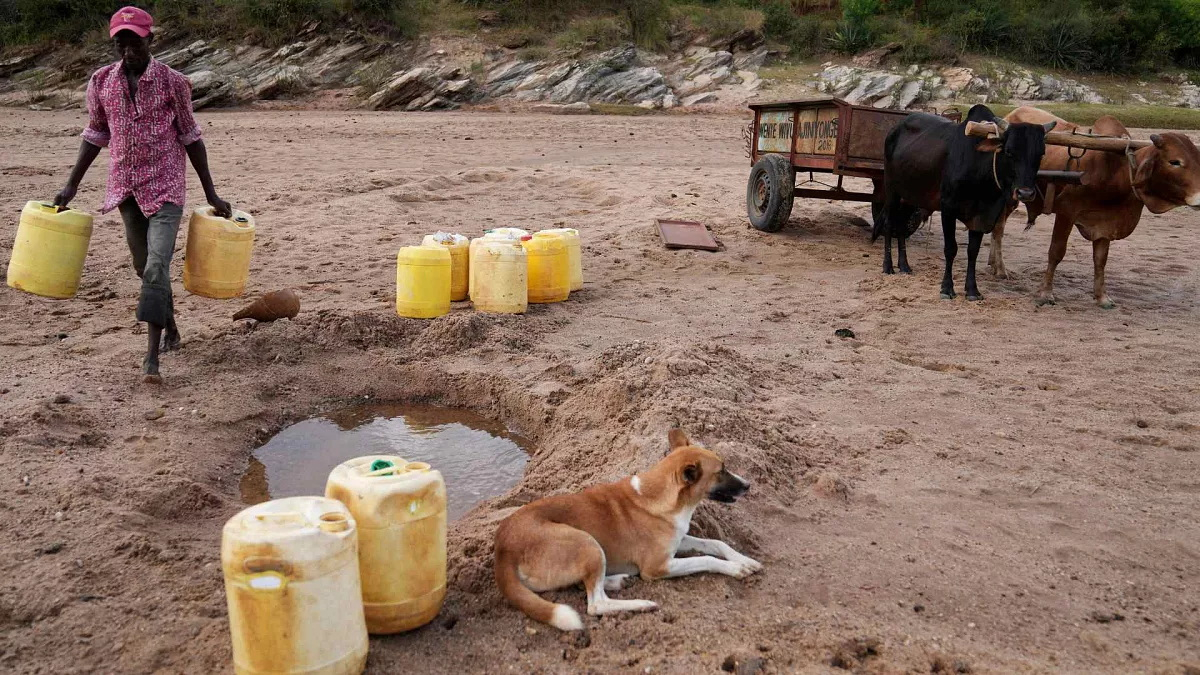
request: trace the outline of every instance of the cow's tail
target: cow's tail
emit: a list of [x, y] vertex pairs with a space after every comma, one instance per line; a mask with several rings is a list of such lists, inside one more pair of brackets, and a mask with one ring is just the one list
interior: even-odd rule
[[891, 190], [888, 190], [887, 168], [894, 156], [899, 138], [904, 122], [891, 130], [885, 138], [884, 154], [885, 162], [885, 173], [883, 181], [885, 186], [883, 208], [880, 209], [880, 216], [874, 219], [871, 239], [873, 243], [888, 230], [885, 229], [890, 226], [888, 221], [889, 211], [887, 207], [889, 203], [888, 194]]
[[[887, 220], [887, 211], [885, 207], [884, 209], [880, 209], [880, 214], [874, 220], [871, 238], [872, 244], [884, 233]], [[886, 199], [884, 203], [886, 204]]]

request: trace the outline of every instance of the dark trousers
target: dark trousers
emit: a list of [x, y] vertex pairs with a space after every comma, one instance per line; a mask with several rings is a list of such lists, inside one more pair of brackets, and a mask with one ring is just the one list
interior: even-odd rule
[[182, 207], [172, 203], [164, 203], [157, 212], [148, 217], [144, 215], [134, 197], [128, 197], [118, 207], [124, 221], [127, 241], [132, 257], [135, 270], [143, 282], [136, 316], [137, 320], [168, 328], [175, 326], [169, 266], [175, 249], [176, 239], [182, 215]]

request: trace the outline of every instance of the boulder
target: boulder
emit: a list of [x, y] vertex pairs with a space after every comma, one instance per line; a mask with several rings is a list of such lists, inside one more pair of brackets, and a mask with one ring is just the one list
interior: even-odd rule
[[730, 52], [755, 50], [764, 44], [764, 34], [759, 30], [744, 27], [732, 35], [722, 38], [716, 38], [710, 41], [710, 46]]
[[862, 71], [848, 66], [829, 66], [818, 74], [818, 87], [821, 91], [841, 96], [849, 92], [855, 88], [862, 77]]
[[734, 65], [734, 58], [732, 53], [727, 51], [715, 51], [702, 54], [690, 61], [676, 73], [678, 78], [682, 80], [694, 79], [706, 73], [716, 79], [718, 73], [722, 73], [726, 76], [731, 72]]
[[291, 98], [308, 92], [310, 88], [304, 68], [294, 65], [282, 65], [270, 69], [256, 77], [251, 84], [254, 98], [258, 100], [269, 100], [281, 98]]
[[187, 75], [192, 87], [193, 109], [198, 110], [208, 107], [236, 102], [235, 88], [232, 82], [216, 72], [211, 70], [203, 70]]
[[756, 70], [764, 66], [769, 54], [769, 50], [765, 47], [759, 47], [751, 51], [735, 55], [733, 67], [738, 70]]
[[369, 97], [366, 106], [372, 109], [380, 110], [409, 104], [430, 93], [433, 88], [426, 80], [430, 71], [422, 66], [405, 71], [400, 71], [378, 91]]
[[16, 73], [32, 68], [40, 54], [35, 52], [19, 55], [0, 60], [0, 77], [9, 77]]
[[1200, 108], [1200, 86], [1189, 84], [1185, 84], [1180, 87], [1179, 97], [1174, 105], [1179, 107], [1196, 108]]
[[944, 68], [941, 73], [946, 88], [953, 92], [961, 91], [967, 88], [975, 77], [973, 70], [969, 68], [962, 67]]
[[1041, 93], [1040, 86], [1038, 82], [1029, 71], [1019, 70], [1013, 72], [1009, 77], [1007, 83], [1011, 97], [1024, 100], [1039, 98]]
[[680, 104], [685, 107], [689, 107], [699, 105], [715, 103], [718, 101], [718, 95], [712, 92], [702, 92], [685, 97], [681, 99]]
[[891, 94], [895, 88], [903, 82], [903, 78], [898, 75], [882, 72], [872, 72], [865, 75], [854, 89], [843, 96], [848, 103], [859, 105], [869, 105]]
[[589, 114], [591, 111], [590, 105], [584, 101], [570, 104], [542, 104], [536, 105], [531, 108], [532, 112], [548, 114]]
[[670, 90], [661, 72], [650, 66], [637, 67], [637, 53], [635, 48], [631, 45], [605, 52], [589, 62], [577, 64], [564, 72], [561, 80], [551, 86], [546, 82], [548, 89], [542, 98], [554, 103], [568, 103], [594, 101], [614, 103], [634, 103], [645, 100], [661, 100]]
[[907, 109], [915, 103], [921, 98], [923, 91], [923, 82], [919, 80], [913, 80], [904, 84], [894, 96], [894, 99], [889, 107], [899, 109]]
[[893, 42], [867, 51], [860, 54], [852, 59], [852, 64], [866, 68], [878, 68], [894, 53], [900, 50], [902, 47], [901, 43]]
[[983, 94], [989, 91], [991, 87], [991, 81], [988, 77], [976, 75], [972, 78], [964, 90], [966, 93], [977, 94]]
[[1038, 88], [1041, 98], [1049, 100], [1054, 100], [1062, 93], [1063, 87], [1063, 83], [1049, 75], [1042, 75], [1038, 77]]
[[501, 62], [491, 68], [486, 75], [485, 86], [489, 95], [495, 97], [503, 96], [513, 91], [536, 72], [539, 64], [517, 60], [515, 61]]

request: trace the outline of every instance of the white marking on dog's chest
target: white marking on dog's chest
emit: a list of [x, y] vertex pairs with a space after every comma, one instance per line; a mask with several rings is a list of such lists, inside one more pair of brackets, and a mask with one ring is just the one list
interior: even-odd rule
[[690, 528], [690, 522], [694, 511], [696, 507], [692, 506], [685, 509], [677, 514], [674, 519], [674, 531], [670, 545], [670, 556], [673, 557], [678, 551], [681, 542], [684, 536], [686, 536]]
[[631, 487], [637, 494], [641, 495], [641, 488], [640, 479], [638, 475], [633, 475], [630, 480]]

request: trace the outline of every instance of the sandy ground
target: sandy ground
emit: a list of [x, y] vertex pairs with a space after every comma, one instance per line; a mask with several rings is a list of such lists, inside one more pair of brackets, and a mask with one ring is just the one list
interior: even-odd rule
[[[1050, 222], [1005, 241], [1011, 281], [981, 275], [982, 303], [938, 300], [941, 234], [923, 228], [909, 246], [916, 276], [882, 276], [878, 250], [854, 219], [868, 215], [867, 205], [799, 201], [788, 229], [768, 236], [745, 223], [741, 116], [569, 117], [489, 114], [384, 114], [260, 111], [201, 114], [220, 194], [260, 219], [250, 291], [292, 286], [303, 295], [300, 317], [252, 329], [228, 318], [244, 303], [189, 296], [175, 277], [184, 351], [165, 357], [161, 389], [136, 382], [145, 336], [132, 316], [138, 289], [116, 213], [98, 218], [80, 296], [56, 303], [0, 288], [0, 522], [0, 669], [10, 672], [209, 672], [229, 670], [230, 650], [218, 548], [221, 524], [240, 508], [238, 483], [252, 449], [284, 424], [365, 397], [463, 406], [500, 419], [538, 444], [521, 485], [451, 526], [451, 589], [441, 617], [424, 630], [371, 642], [370, 672], [717, 672], [727, 658], [760, 659], [767, 672], [1200, 672], [1200, 267], [1194, 264], [1194, 212], [1147, 217], [1132, 238], [1114, 245], [1109, 267], [1112, 312], [1091, 303], [1091, 250], [1076, 236], [1058, 277], [1059, 306], [1037, 309], [1030, 300], [1044, 265]], [[702, 507], [692, 530], [722, 537], [766, 563], [765, 571], [745, 581], [709, 576], [635, 584], [621, 595], [658, 601], [660, 613], [590, 620], [593, 644], [579, 649], [503, 604], [490, 578], [491, 540], [497, 520], [532, 498], [624, 476], [656, 462], [671, 424], [681, 425], [755, 483], [743, 502]], [[392, 312], [395, 249], [439, 228], [474, 234], [489, 226], [549, 227], [559, 223], [583, 231], [587, 287], [565, 304], [535, 307], [524, 317], [488, 317], [463, 306], [434, 322], [400, 320]], [[0, 111], [0, 257], [7, 258], [23, 201], [54, 195], [74, 158], [82, 115], [5, 110]], [[721, 253], [673, 252], [661, 248], [651, 220], [660, 215], [704, 220], [726, 247]], [[75, 203], [96, 209], [106, 168], [102, 157]], [[582, 608], [581, 591], [557, 596]], [[857, 339], [833, 337], [846, 326]]]

